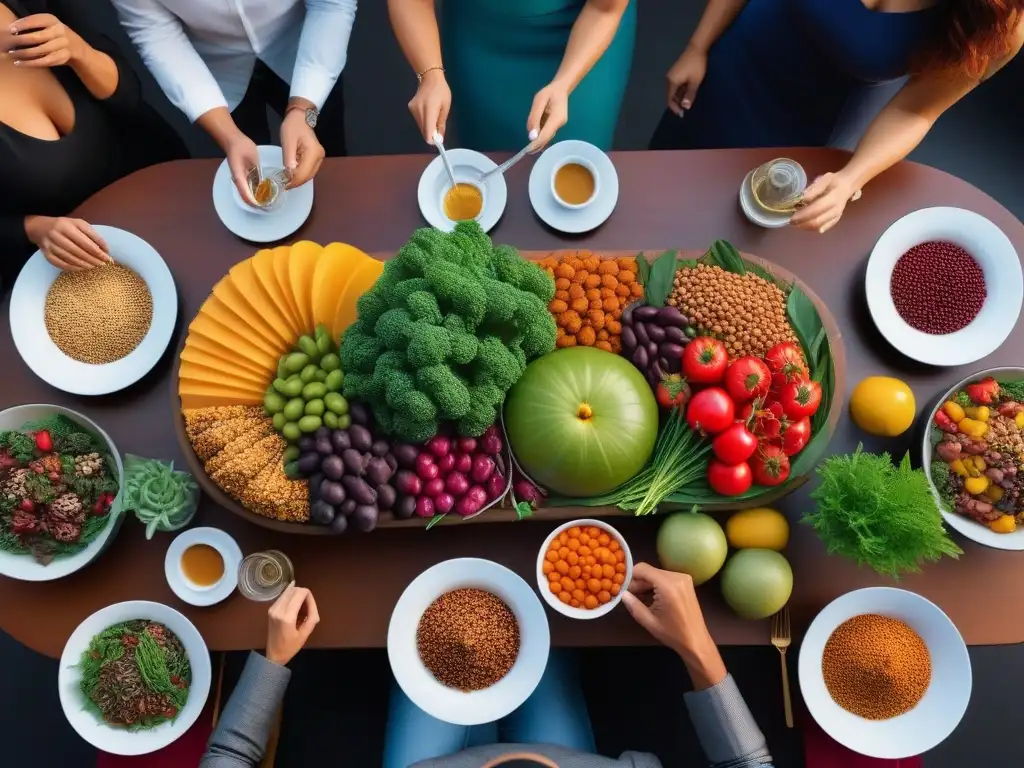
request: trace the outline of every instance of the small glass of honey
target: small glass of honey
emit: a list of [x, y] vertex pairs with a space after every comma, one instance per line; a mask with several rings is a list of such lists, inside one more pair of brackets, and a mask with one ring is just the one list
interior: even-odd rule
[[454, 222], [474, 220], [479, 218], [485, 208], [485, 194], [483, 186], [469, 181], [457, 181], [454, 187], [449, 186], [443, 191], [440, 208], [445, 217]]
[[251, 212], [269, 213], [278, 209], [284, 204], [287, 192], [286, 186], [289, 179], [287, 172], [282, 168], [267, 168], [253, 168], [247, 173], [246, 182], [251, 197], [255, 202], [255, 206], [248, 203], [239, 196], [239, 200], [245, 209]]

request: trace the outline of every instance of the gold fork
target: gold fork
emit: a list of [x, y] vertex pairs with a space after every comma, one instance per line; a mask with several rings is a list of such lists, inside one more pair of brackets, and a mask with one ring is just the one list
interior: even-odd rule
[[771, 642], [780, 652], [784, 703], [786, 725], [789, 729], [794, 727], [791, 697], [786, 656], [787, 650], [791, 643], [791, 636], [790, 617], [788, 607], [784, 607], [772, 617]]

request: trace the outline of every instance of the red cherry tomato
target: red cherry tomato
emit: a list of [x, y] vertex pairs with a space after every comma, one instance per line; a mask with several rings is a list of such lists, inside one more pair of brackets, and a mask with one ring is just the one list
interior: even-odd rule
[[663, 409], [670, 410], [677, 407], [683, 409], [690, 397], [691, 392], [686, 380], [677, 374], [671, 374], [663, 377], [657, 386], [655, 393], [657, 402]]
[[772, 379], [768, 366], [760, 359], [752, 355], [748, 355], [734, 360], [728, 365], [724, 377], [724, 385], [729, 394], [736, 403], [744, 403], [767, 395]]
[[782, 432], [782, 448], [784, 453], [788, 456], [792, 456], [798, 453], [806, 446], [810, 439], [811, 435], [811, 426], [809, 417], [805, 417], [797, 421], [789, 422]]
[[685, 346], [682, 361], [683, 375], [693, 384], [714, 384], [721, 381], [726, 369], [728, 357], [723, 344], [719, 340], [709, 337], [697, 337]]
[[692, 429], [709, 434], [716, 434], [724, 430], [734, 422], [735, 408], [733, 402], [725, 390], [719, 387], [711, 387], [700, 391], [693, 395], [686, 412], [687, 421]]
[[790, 470], [790, 463], [789, 458], [783, 451], [781, 446], [770, 444], [762, 444], [751, 458], [750, 463], [754, 481], [759, 485], [768, 486], [776, 486], [782, 484], [789, 478]]
[[778, 400], [781, 404], [786, 416], [793, 420], [797, 420], [813, 415], [817, 410], [820, 404], [822, 395], [821, 385], [815, 381], [791, 381], [779, 391]]
[[708, 481], [710, 486], [716, 493], [726, 496], [736, 496], [748, 491], [753, 482], [751, 467], [745, 462], [730, 465], [722, 462], [717, 459], [711, 459], [708, 466]]
[[806, 363], [801, 349], [798, 345], [791, 342], [782, 342], [775, 345], [765, 354], [764, 359], [769, 368], [773, 373], [782, 371], [788, 366], [805, 369]]
[[715, 437], [712, 443], [712, 449], [716, 457], [726, 464], [738, 464], [746, 461], [752, 456], [758, 445], [758, 441], [756, 437], [743, 422], [735, 422]]

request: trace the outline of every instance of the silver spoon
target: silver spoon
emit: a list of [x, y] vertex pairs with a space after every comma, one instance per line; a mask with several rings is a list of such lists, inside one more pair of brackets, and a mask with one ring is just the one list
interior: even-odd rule
[[443, 138], [439, 133], [435, 131], [432, 136], [433, 142], [439, 153], [453, 188], [457, 186], [452, 166], [445, 150], [443, 142]]
[[533, 142], [537, 137], [537, 131], [533, 129], [528, 136], [529, 142], [526, 146], [510, 159], [501, 164], [480, 176], [479, 181], [484, 182], [490, 177], [497, 174], [502, 174], [508, 170], [522, 159], [530, 150]]

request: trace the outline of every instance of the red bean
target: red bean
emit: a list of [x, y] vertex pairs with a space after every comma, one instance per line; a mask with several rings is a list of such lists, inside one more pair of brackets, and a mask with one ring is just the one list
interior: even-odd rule
[[891, 295], [898, 313], [909, 325], [925, 333], [940, 335], [958, 331], [970, 324], [980, 312], [987, 295], [983, 271], [973, 257], [961, 247], [949, 242], [931, 241], [917, 245], [901, 256], [894, 267], [891, 283]]

